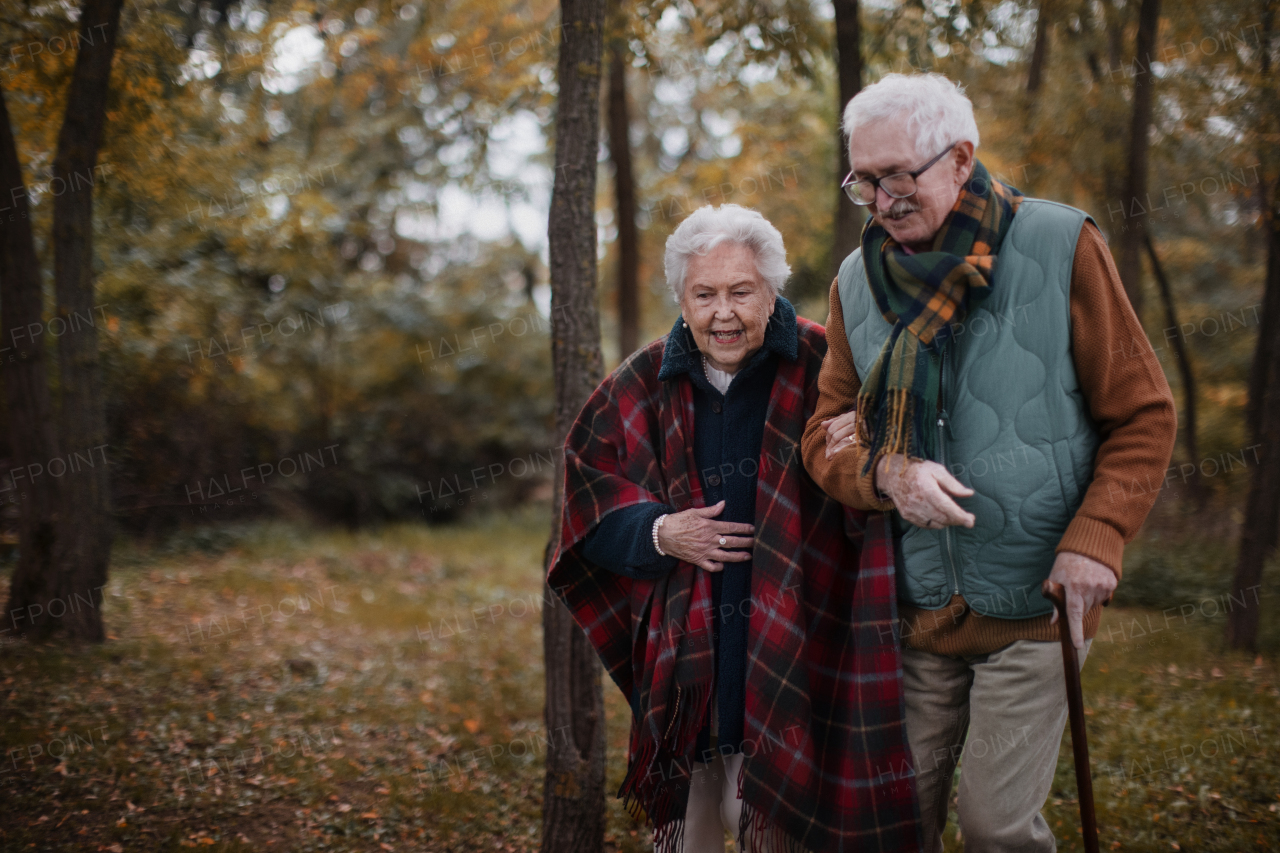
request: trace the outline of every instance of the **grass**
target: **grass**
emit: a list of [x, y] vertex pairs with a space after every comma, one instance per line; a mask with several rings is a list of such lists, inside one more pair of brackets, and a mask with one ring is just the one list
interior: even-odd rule
[[[480, 518], [449, 528], [401, 526], [353, 534], [266, 523], [209, 529], [151, 546], [123, 543], [114, 556], [104, 615], [112, 640], [99, 647], [72, 649], [7, 642], [0, 666], [0, 850], [247, 850], [536, 850], [545, 745], [542, 712], [540, 563], [548, 525], [544, 507], [511, 516]], [[1105, 850], [1267, 850], [1280, 848], [1280, 707], [1274, 658], [1241, 657], [1221, 650], [1222, 616], [1203, 603], [1219, 581], [1196, 579], [1217, 559], [1147, 541], [1136, 548], [1126, 582], [1145, 605], [1109, 608], [1084, 673], [1096, 794]], [[1046, 816], [1066, 849], [1080, 849], [1069, 736], [1064, 742]], [[611, 792], [620, 781], [629, 713], [619, 691], [606, 684]], [[609, 798], [608, 850], [648, 850], [646, 834]], [[1149, 573], [1178, 574], [1173, 589], [1199, 608], [1185, 618]], [[947, 848], [961, 849], [951, 827]]]

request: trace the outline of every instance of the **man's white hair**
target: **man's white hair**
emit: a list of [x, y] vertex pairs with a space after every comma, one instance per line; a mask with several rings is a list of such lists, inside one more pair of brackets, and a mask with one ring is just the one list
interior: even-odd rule
[[666, 279], [677, 301], [682, 297], [689, 260], [694, 255], [704, 256], [726, 241], [746, 246], [754, 253], [757, 271], [775, 296], [782, 290], [790, 273], [782, 234], [758, 212], [735, 204], [727, 203], [717, 207], [706, 205], [696, 210], [671, 234], [666, 243], [664, 261]]
[[914, 137], [917, 157], [923, 160], [934, 156], [953, 143], [969, 140], [977, 150], [979, 134], [974, 116], [972, 102], [964, 95], [960, 86], [942, 75], [935, 73], [905, 75], [891, 72], [874, 84], [863, 89], [846, 105], [843, 116], [842, 129], [852, 148], [852, 141], [858, 128], [880, 121], [904, 117], [910, 134]]

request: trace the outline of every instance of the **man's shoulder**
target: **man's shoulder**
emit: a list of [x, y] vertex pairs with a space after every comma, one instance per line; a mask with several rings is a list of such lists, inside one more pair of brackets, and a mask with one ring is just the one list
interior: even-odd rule
[[1092, 223], [1093, 219], [1088, 212], [1057, 201], [1033, 197], [1024, 197], [1019, 204], [1013, 220], [1014, 225], [1026, 226], [1032, 224], [1072, 226], [1078, 229], [1087, 221]]

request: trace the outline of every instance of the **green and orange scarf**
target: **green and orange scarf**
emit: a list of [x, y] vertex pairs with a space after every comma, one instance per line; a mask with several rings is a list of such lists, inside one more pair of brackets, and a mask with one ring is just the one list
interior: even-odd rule
[[857, 401], [857, 438], [870, 449], [864, 473], [871, 471], [880, 456], [897, 453], [916, 459], [935, 459], [937, 449], [935, 416], [940, 384], [942, 348], [979, 299], [989, 294], [998, 250], [1023, 196], [1021, 192], [992, 178], [981, 162], [975, 162], [973, 173], [962, 188], [955, 205], [935, 237], [930, 251], [909, 254], [873, 220], [869, 220], [860, 240], [869, 285], [882, 316], [893, 326], [872, 369], [864, 379]]

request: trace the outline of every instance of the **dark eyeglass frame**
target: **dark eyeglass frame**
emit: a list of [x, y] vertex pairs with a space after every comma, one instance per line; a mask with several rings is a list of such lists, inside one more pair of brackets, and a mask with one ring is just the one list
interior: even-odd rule
[[[896, 199], [907, 198], [915, 194], [918, 189], [916, 182], [917, 178], [938, 162], [953, 149], [958, 142], [953, 142], [941, 152], [915, 171], [907, 171], [894, 173], [877, 178], [871, 177], [860, 178], [855, 180], [853, 170], [849, 173], [841, 184], [841, 188], [849, 199], [855, 204], [861, 206], [868, 206], [874, 203], [876, 190], [882, 190], [890, 197]], [[912, 190], [902, 195], [898, 195], [883, 187], [881, 182], [904, 176], [909, 177], [912, 182]], [[870, 184], [873, 190], [871, 201], [863, 201], [856, 194], [853, 188], [860, 183]]]

